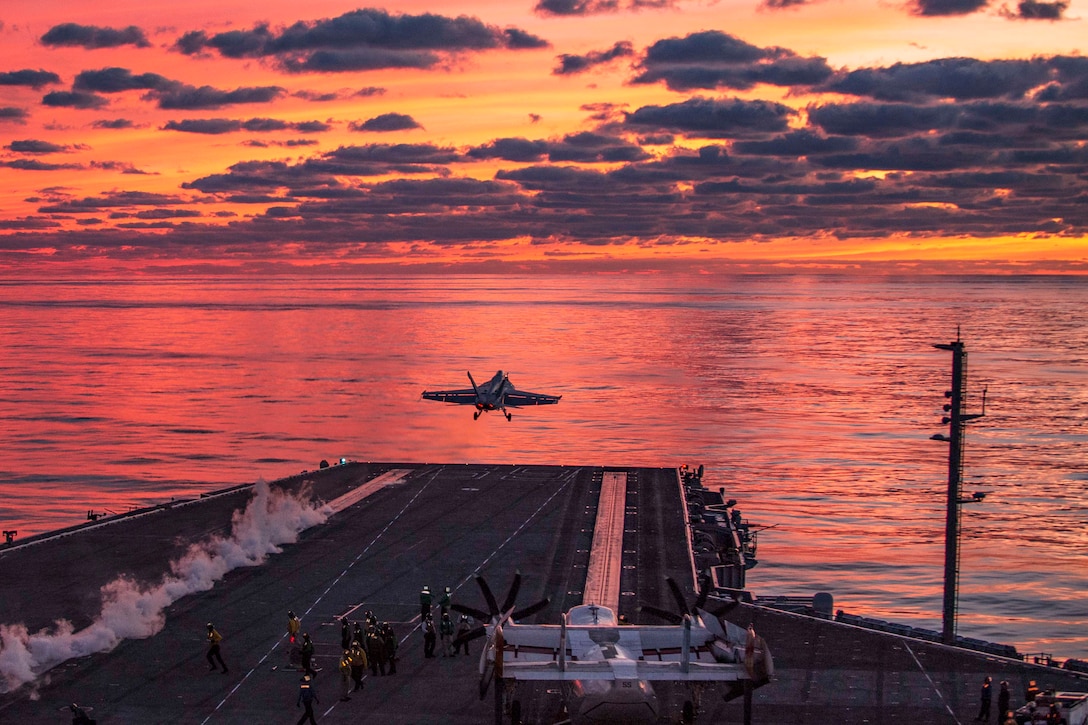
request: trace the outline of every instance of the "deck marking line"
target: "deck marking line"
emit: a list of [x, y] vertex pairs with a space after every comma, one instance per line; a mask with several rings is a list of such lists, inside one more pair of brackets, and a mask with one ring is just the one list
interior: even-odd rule
[[[405, 505], [366, 546], [347, 567], [304, 612], [304, 617], [309, 614], [342, 578], [406, 511], [422, 493], [435, 479], [442, 469], [436, 470]], [[227, 701], [256, 668], [252, 668], [246, 675], [219, 703], [212, 712], [202, 721], [202, 725], [206, 725], [213, 715], [220, 710]], [[262, 663], [287, 636], [285, 632], [270, 649], [261, 660]], [[374, 479], [370, 484], [379, 479]], [[388, 481], [382, 485], [388, 485]]]
[[945, 707], [957, 725], [962, 725], [951, 708], [945, 700], [940, 690], [920, 662], [907, 642], [903, 639], [903, 645], [911, 655], [920, 670], [929, 682]]
[[[474, 578], [475, 574], [503, 548], [540, 513], [540, 511], [552, 501], [558, 493], [564, 489], [570, 481], [567, 480], [544, 502], [504, 541], [489, 555], [473, 573], [467, 576], [451, 589], [451, 593], [455, 593], [470, 580]], [[421, 615], [417, 615], [407, 622], [409, 624], [414, 623], [412, 629], [400, 639], [399, 645], [402, 645], [419, 630], [423, 622]], [[322, 716], [328, 716], [336, 707], [337, 703], [335, 701]], [[369, 675], [364, 675], [365, 680]]]
[[626, 507], [627, 472], [605, 472], [603, 476], [587, 571], [586, 585], [582, 603], [595, 604], [618, 611], [625, 511]]
[[337, 514], [384, 487], [401, 483], [408, 475], [412, 473], [412, 469], [392, 469], [338, 497], [327, 504]]

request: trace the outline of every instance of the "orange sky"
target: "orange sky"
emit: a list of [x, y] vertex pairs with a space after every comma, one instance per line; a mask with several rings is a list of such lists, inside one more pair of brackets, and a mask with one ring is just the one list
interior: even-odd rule
[[0, 9], [0, 268], [5, 274], [108, 272], [462, 269], [618, 270], [830, 268], [863, 271], [1084, 272], [1088, 264], [1088, 72], [1078, 1], [929, 0], [894, 3], [783, 0], [739, 2], [556, 0], [362, 6], [337, 2], [205, 2], [114, 2], [105, 7], [16, 0]]

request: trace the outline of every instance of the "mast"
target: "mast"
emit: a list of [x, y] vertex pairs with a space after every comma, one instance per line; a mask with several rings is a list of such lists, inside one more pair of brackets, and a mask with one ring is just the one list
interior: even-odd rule
[[942, 627], [942, 643], [954, 645], [956, 637], [956, 620], [958, 601], [960, 511], [961, 504], [982, 501], [986, 494], [978, 493], [966, 498], [961, 496], [965, 424], [985, 415], [985, 390], [983, 397], [983, 412], [978, 414], [969, 414], [964, 411], [966, 392], [967, 365], [967, 352], [957, 329], [957, 340], [948, 344], [934, 344], [935, 348], [953, 352], [951, 389], [944, 393], [949, 402], [942, 407], [947, 414], [941, 421], [949, 426], [949, 435], [935, 434], [931, 439], [949, 442], [947, 500], [945, 542], [944, 585]]

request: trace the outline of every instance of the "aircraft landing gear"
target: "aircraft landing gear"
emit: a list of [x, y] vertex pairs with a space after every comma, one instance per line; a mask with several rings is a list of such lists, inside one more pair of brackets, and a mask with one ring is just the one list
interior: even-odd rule
[[473, 413], [473, 417], [474, 421], [478, 419], [480, 415], [480, 411], [476, 411]]
[[708, 683], [693, 682], [689, 683], [688, 690], [691, 699], [684, 699], [681, 711], [681, 718], [680, 722], [686, 724], [694, 723], [701, 708], [701, 702], [704, 692], [708, 690]]
[[504, 411], [503, 411], [505, 416], [509, 423], [510, 419], [511, 421], [512, 415], [512, 414], [508, 412]]

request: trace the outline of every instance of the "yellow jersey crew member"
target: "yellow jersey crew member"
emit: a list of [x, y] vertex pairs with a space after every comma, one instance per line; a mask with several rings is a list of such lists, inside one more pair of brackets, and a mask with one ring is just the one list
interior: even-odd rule
[[209, 670], [217, 670], [216, 661], [224, 674], [227, 673], [228, 669], [223, 660], [220, 650], [220, 644], [223, 638], [217, 631], [212, 623], [207, 623], [207, 635], [208, 649], [206, 657], [209, 664]]

